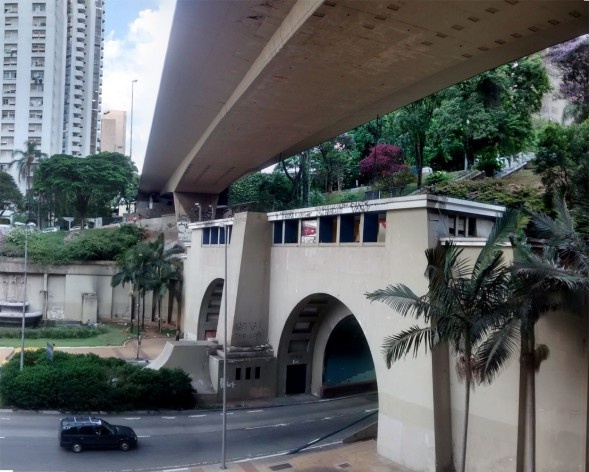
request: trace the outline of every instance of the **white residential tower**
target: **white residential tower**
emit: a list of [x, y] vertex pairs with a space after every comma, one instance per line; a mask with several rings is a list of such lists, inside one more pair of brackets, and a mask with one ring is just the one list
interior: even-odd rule
[[41, 151], [49, 155], [60, 153], [83, 156], [97, 152], [99, 145], [98, 135], [101, 98], [103, 43], [103, 0], [0, 0], [4, 14], [0, 24], [3, 57], [2, 70], [2, 95], [0, 145], [0, 166], [14, 176], [23, 190], [25, 182], [19, 181], [16, 166], [9, 167], [14, 150], [23, 150], [25, 141], [37, 141]]

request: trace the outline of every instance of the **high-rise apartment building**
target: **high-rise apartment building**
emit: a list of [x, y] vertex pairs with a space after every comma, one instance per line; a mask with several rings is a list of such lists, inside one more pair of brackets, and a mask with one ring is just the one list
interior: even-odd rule
[[13, 151], [23, 149], [26, 141], [38, 141], [40, 150], [49, 155], [60, 153], [83, 156], [97, 152], [99, 145], [98, 129], [100, 116], [103, 46], [103, 0], [1, 0], [3, 15], [0, 24], [0, 37], [3, 55], [2, 72], [2, 95], [0, 145], [0, 166], [11, 173], [23, 190], [24, 182], [19, 182], [16, 166], [7, 166], [13, 159]]
[[100, 143], [100, 150], [104, 152], [116, 152], [124, 154], [126, 149], [125, 145], [126, 141], [126, 127], [127, 115], [126, 111], [108, 110], [102, 114], [101, 122]]

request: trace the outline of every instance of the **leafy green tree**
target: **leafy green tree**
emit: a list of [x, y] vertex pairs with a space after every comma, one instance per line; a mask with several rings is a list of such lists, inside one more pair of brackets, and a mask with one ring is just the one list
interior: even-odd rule
[[545, 203], [549, 209], [555, 195], [564, 195], [567, 201], [578, 215], [580, 223], [587, 224], [588, 220], [586, 204], [589, 200], [589, 162], [587, 158], [589, 151], [589, 120], [582, 124], [569, 126], [555, 125], [549, 125], [539, 133], [538, 144], [535, 161], [536, 165], [534, 171], [539, 174], [546, 189]]
[[253, 210], [263, 212], [283, 210], [291, 207], [291, 198], [292, 190], [290, 182], [284, 174], [275, 170], [273, 173], [257, 172], [242, 178], [232, 184], [228, 190], [228, 205], [246, 204], [245, 203], [251, 204]]
[[[137, 170], [130, 158], [119, 153], [101, 153], [82, 158], [66, 155], [55, 155], [40, 164], [35, 181], [35, 189], [46, 194], [52, 193], [68, 200], [82, 220], [82, 229], [86, 218], [93, 209], [95, 216], [108, 215], [112, 212], [112, 203], [127, 194], [129, 183], [136, 179]], [[58, 214], [57, 216], [67, 216]]]
[[22, 195], [12, 176], [5, 172], [0, 171], [0, 216], [4, 215], [5, 210], [6, 211], [18, 212], [22, 205]]
[[575, 122], [580, 123], [589, 119], [589, 35], [585, 35], [561, 44], [549, 49], [546, 57], [561, 73], [561, 81], [559, 85], [558, 96], [568, 101], [569, 105], [565, 111], [567, 117], [573, 118]]
[[422, 169], [426, 160], [425, 151], [428, 139], [428, 132], [431, 126], [434, 112], [439, 105], [441, 97], [438, 93], [412, 103], [404, 107], [394, 114], [395, 123], [401, 133], [406, 135], [415, 164], [416, 168], [418, 186], [421, 187], [422, 183]]
[[321, 186], [326, 192], [330, 193], [335, 190], [341, 191], [346, 183], [354, 180], [358, 173], [358, 162], [354, 139], [351, 134], [346, 133], [320, 144], [312, 150], [312, 156], [314, 159], [315, 174], [314, 178], [321, 182]]
[[414, 356], [422, 349], [429, 351], [447, 342], [457, 358], [457, 370], [465, 381], [465, 398], [461, 461], [458, 470], [464, 472], [466, 464], [470, 393], [474, 381], [481, 381], [483, 372], [474, 368], [473, 359], [477, 358], [477, 352], [495, 326], [508, 316], [510, 308], [510, 268], [505, 260], [501, 246], [518, 228], [523, 222], [518, 212], [508, 211], [496, 224], [486, 243], [472, 266], [467, 259], [461, 258], [462, 250], [452, 243], [437, 246], [426, 250], [427, 267], [426, 272], [429, 281], [428, 292], [422, 296], [418, 296], [408, 286], [397, 284], [366, 294], [368, 300], [384, 302], [402, 316], [413, 316], [416, 320], [425, 322], [425, 326], [415, 325], [404, 331], [386, 338], [383, 344], [383, 353], [388, 367], [412, 352]]
[[532, 116], [541, 109], [543, 95], [551, 89], [546, 71], [540, 60], [535, 57], [529, 57], [484, 73], [449, 88], [442, 92], [440, 105], [433, 114], [431, 132], [432, 146], [440, 148], [434, 158], [440, 168], [443, 162], [453, 162], [452, 168], [459, 168], [465, 159], [470, 167], [474, 165], [475, 157], [487, 155], [510, 155], [520, 151], [530, 144], [533, 137]]

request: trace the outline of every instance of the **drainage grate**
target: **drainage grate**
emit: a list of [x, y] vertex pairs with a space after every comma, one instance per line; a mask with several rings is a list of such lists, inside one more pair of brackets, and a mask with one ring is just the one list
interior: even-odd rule
[[291, 464], [287, 463], [283, 463], [285, 464], [280, 464], [272, 466], [269, 467], [270, 470], [275, 471], [279, 471], [293, 468]]

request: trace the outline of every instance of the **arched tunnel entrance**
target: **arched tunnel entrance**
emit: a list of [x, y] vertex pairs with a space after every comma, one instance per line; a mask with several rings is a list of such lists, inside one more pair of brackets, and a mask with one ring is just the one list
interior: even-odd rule
[[331, 397], [349, 394], [373, 391], [377, 391], [375, 368], [367, 341], [357, 320], [352, 314], [337, 323], [330, 336], [324, 353], [322, 392], [322, 397]]
[[284, 327], [278, 352], [278, 361], [277, 392], [279, 396], [306, 393], [311, 393], [320, 397], [334, 397], [354, 393], [373, 392], [377, 391], [377, 380], [371, 351], [361, 326], [354, 314], [340, 301], [331, 295], [323, 294], [314, 294], [301, 301], [293, 310]]
[[204, 340], [217, 337], [217, 328], [221, 306], [224, 284], [224, 279], [214, 279], [209, 285], [202, 300], [198, 322], [197, 340]]

